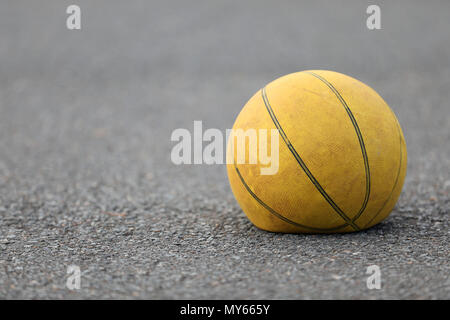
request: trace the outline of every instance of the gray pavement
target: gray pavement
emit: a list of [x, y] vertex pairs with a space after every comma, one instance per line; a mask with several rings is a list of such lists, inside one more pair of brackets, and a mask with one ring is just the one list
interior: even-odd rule
[[[58, 299], [99, 298], [163, 298], [348, 299], [450, 299], [449, 261], [450, 115], [450, 1], [379, 1], [382, 12], [382, 30], [370, 31], [365, 26], [367, 4], [363, 1], [69, 1], [14, 1], [0, 3], [0, 298], [54, 298]], [[405, 135], [409, 155], [408, 172], [401, 198], [389, 219], [370, 230], [354, 234], [320, 235], [273, 234], [256, 229], [246, 218], [232, 196], [223, 166], [174, 166], [170, 160], [170, 133], [176, 128], [192, 128], [194, 120], [203, 120], [204, 127], [230, 128], [238, 112], [252, 94], [270, 80], [291, 72], [318, 68], [338, 71], [359, 78], [379, 92], [397, 114]], [[82, 8], [82, 31], [70, 31], [65, 28], [66, 6], [75, 2]], [[369, 291], [366, 286], [366, 267], [375, 264], [381, 268], [382, 289]], [[80, 291], [66, 288], [67, 266], [78, 265], [82, 271]]]

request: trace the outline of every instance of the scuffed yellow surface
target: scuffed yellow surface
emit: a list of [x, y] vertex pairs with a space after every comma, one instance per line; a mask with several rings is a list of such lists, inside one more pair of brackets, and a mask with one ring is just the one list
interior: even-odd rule
[[[311, 233], [324, 232], [349, 232], [370, 227], [380, 222], [390, 214], [401, 192], [406, 172], [407, 154], [405, 141], [399, 124], [393, 112], [382, 98], [372, 89], [358, 80], [336, 72], [320, 70], [313, 70], [286, 75], [268, 84], [264, 89], [267, 100], [288, 140], [310, 172], [331, 200], [350, 221], [345, 220], [311, 181], [281, 136], [279, 143], [279, 169], [276, 175], [260, 175], [260, 164], [228, 164], [227, 169], [232, 190], [239, 204], [250, 220], [261, 229], [277, 232]], [[233, 129], [277, 129], [263, 99], [263, 93], [260, 89], [246, 104], [235, 121]], [[348, 107], [359, 129], [367, 157], [368, 169], [365, 165], [361, 144], [354, 124], [344, 105]], [[335, 88], [335, 93], [325, 82]], [[371, 176], [367, 180], [367, 171]]]

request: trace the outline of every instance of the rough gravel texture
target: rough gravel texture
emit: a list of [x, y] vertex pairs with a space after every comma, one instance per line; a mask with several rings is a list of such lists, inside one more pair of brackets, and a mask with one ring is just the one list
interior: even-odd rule
[[[65, 28], [66, 8], [73, 1], [1, 1], [0, 12], [0, 298], [54, 298], [58, 299], [89, 298], [160, 298], [367, 299], [450, 299], [449, 263], [450, 115], [450, 1], [381, 1], [382, 30], [370, 31], [365, 26], [367, 3], [359, 1], [83, 1], [76, 1], [82, 9], [82, 31], [70, 31]], [[194, 120], [202, 120], [205, 128], [229, 129], [246, 100], [266, 83], [288, 72], [318, 68], [336, 70], [356, 77], [376, 89], [395, 111], [403, 128], [409, 153], [408, 172], [401, 198], [391, 216], [382, 224], [361, 233], [330, 235], [271, 234], [252, 227], [232, 196], [223, 166], [175, 166], [170, 160], [170, 133], [176, 128], [192, 128]], [[366, 268], [374, 263], [381, 268], [382, 287], [379, 291], [366, 289]], [[82, 272], [80, 291], [66, 288], [67, 266], [78, 265]]]

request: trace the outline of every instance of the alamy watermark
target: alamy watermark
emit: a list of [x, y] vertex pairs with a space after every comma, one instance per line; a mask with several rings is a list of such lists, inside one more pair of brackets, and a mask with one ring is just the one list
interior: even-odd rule
[[70, 290], [79, 290], [81, 287], [81, 271], [79, 266], [74, 265], [70, 265], [67, 269], [67, 274], [69, 274], [69, 276], [67, 279], [66, 283], [66, 287]]
[[66, 13], [70, 15], [66, 18], [66, 25], [67, 29], [72, 30], [80, 30], [81, 28], [81, 8], [77, 5], [71, 5], [66, 8]]
[[[214, 128], [209, 128], [203, 132], [203, 125], [202, 121], [194, 121], [193, 130], [193, 135], [188, 129], [182, 128], [175, 129], [171, 135], [171, 141], [176, 143], [173, 147], [171, 153], [171, 160], [175, 165], [188, 164], [251, 164], [260, 165], [260, 175], [273, 175], [278, 172], [279, 164], [279, 134], [277, 129], [227, 129], [225, 133], [218, 129]], [[228, 145], [228, 152], [225, 150]], [[224, 155], [226, 152], [226, 160]]]
[[369, 30], [377, 30], [381, 29], [381, 10], [379, 6], [377, 5], [369, 5], [366, 10], [366, 13], [369, 14], [369, 15], [366, 21], [366, 25]]
[[367, 274], [371, 275], [367, 278], [366, 283], [367, 287], [369, 290], [376, 289], [381, 289], [381, 274], [380, 267], [377, 265], [372, 265], [367, 267], [366, 274]]

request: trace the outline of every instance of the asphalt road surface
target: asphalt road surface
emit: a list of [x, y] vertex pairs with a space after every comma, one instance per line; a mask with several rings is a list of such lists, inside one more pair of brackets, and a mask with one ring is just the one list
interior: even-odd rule
[[[450, 1], [380, 1], [382, 30], [367, 30], [367, 3], [359, 1], [146, 1], [80, 1], [82, 30], [66, 29], [66, 8], [74, 1], [1, 1], [0, 15], [0, 298], [114, 298], [335, 299], [439, 299], [450, 299], [449, 261], [450, 117]], [[394, 110], [404, 131], [408, 150], [408, 171], [402, 195], [389, 219], [366, 231], [350, 234], [324, 235], [275, 234], [258, 230], [248, 221], [231, 194], [224, 165], [175, 166], [170, 160], [172, 130], [179, 128], [192, 129], [194, 120], [202, 120], [204, 128], [230, 129], [243, 104], [263, 85], [281, 75], [307, 69], [330, 69], [356, 77], [377, 90]], [[381, 289], [368, 290], [366, 269], [371, 265], [381, 267]], [[67, 288], [68, 266], [77, 265], [81, 271], [80, 290]]]

